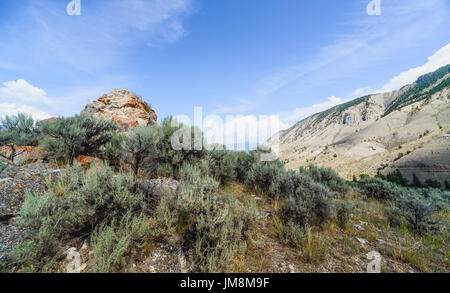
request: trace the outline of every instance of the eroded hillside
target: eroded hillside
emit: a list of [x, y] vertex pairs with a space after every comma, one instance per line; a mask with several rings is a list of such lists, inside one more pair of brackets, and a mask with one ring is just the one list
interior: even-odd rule
[[[280, 158], [285, 162], [287, 167], [293, 169], [310, 164], [315, 164], [334, 168], [343, 176], [349, 180], [354, 175], [366, 174], [374, 175], [379, 171], [386, 173], [396, 169], [405, 169], [405, 175], [412, 179], [413, 169], [422, 180], [433, 178], [443, 182], [448, 179], [450, 167], [450, 137], [448, 133], [450, 126], [450, 66], [446, 66], [436, 71], [419, 78], [416, 82], [397, 91], [366, 96], [338, 106], [324, 112], [316, 114], [298, 123], [292, 127], [280, 133]], [[273, 146], [275, 142], [273, 137], [267, 144]]]

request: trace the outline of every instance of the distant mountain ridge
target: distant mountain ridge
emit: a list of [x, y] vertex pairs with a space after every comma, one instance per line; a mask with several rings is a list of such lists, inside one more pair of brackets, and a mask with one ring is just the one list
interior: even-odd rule
[[[425, 179], [433, 178], [442, 181], [450, 178], [450, 135], [445, 135], [450, 129], [450, 65], [446, 65], [433, 72], [421, 76], [413, 83], [395, 91], [364, 96], [313, 115], [280, 132], [279, 137], [280, 159], [286, 162], [287, 167], [294, 169], [307, 164], [314, 164], [333, 167], [343, 176], [349, 179], [354, 175], [366, 174], [373, 175], [379, 171], [389, 172], [395, 169], [404, 170], [406, 176], [412, 180], [412, 175], [416, 170]], [[276, 141], [274, 136], [266, 144], [273, 147]], [[420, 166], [427, 166], [425, 174]]]

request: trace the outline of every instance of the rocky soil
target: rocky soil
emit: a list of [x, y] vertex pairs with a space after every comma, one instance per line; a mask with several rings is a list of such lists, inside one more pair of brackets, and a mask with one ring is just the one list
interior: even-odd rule
[[15, 221], [25, 197], [26, 192], [33, 192], [40, 193], [44, 191], [47, 178], [54, 178], [59, 174], [60, 170], [48, 164], [40, 163], [34, 163], [24, 166], [20, 166], [10, 165], [0, 173], [0, 262], [8, 249], [24, 239], [26, 231], [16, 226]]

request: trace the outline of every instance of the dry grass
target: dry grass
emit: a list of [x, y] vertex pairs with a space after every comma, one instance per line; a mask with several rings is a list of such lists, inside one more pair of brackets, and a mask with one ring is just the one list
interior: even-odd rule
[[[291, 264], [300, 272], [365, 272], [369, 261], [365, 255], [371, 251], [378, 251], [382, 257], [382, 272], [450, 272], [450, 251], [448, 241], [448, 231], [444, 230], [437, 234], [422, 236], [412, 233], [404, 223], [398, 227], [391, 227], [385, 214], [386, 204], [372, 199], [364, 199], [359, 194], [352, 192], [345, 197], [355, 206], [348, 226], [340, 228], [336, 220], [326, 222], [320, 227], [313, 229], [309, 228], [303, 236], [301, 243], [297, 246], [283, 240], [285, 229], [276, 214], [280, 205], [278, 201], [268, 199], [263, 197], [264, 204], [260, 205], [260, 209], [275, 215], [267, 219], [265, 225], [258, 230], [258, 241], [254, 245], [249, 245], [246, 253], [237, 258], [236, 272], [282, 272], [279, 267], [280, 263]], [[231, 184], [226, 187], [227, 192], [236, 191], [243, 196], [251, 196], [240, 184]], [[448, 222], [450, 216], [448, 212], [439, 214], [441, 219]]]

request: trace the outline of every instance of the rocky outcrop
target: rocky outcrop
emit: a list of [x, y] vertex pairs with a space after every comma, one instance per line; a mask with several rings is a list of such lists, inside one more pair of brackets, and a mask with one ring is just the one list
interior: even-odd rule
[[149, 125], [157, 125], [157, 116], [154, 110], [144, 101], [128, 90], [120, 89], [114, 89], [113, 91], [103, 96], [85, 107], [81, 114], [89, 114], [100, 118], [104, 118], [114, 120], [119, 125], [122, 130], [127, 130], [138, 125], [148, 126]]
[[8, 161], [18, 165], [23, 164], [28, 162], [37, 161], [39, 160], [39, 155], [36, 147], [30, 146], [16, 146], [11, 144], [6, 146], [0, 146], [0, 160]]

